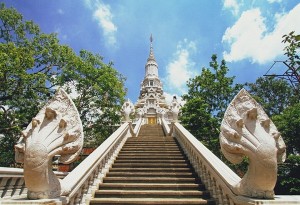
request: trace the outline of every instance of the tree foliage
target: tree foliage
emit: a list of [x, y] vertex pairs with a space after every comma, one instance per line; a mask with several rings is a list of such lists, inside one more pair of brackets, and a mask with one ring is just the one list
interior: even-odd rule
[[278, 129], [281, 133], [287, 146], [287, 158], [284, 164], [279, 166], [279, 171], [278, 182], [275, 190], [277, 194], [300, 194], [300, 179], [299, 175], [300, 171], [300, 157], [299, 152], [300, 154], [300, 102], [291, 106], [284, 110], [282, 114], [271, 117]]
[[217, 55], [212, 55], [209, 68], [203, 68], [201, 74], [192, 79], [187, 82], [188, 93], [182, 97], [186, 102], [182, 109], [181, 123], [197, 138], [216, 154], [220, 157], [219, 144], [219, 129], [222, 118], [226, 110], [228, 105], [241, 87], [233, 84], [234, 77], [228, 77], [227, 74], [229, 70], [224, 59], [222, 60], [220, 65], [217, 61]]
[[295, 94], [293, 89], [290, 85], [286, 80], [273, 77], [260, 77], [254, 82], [256, 83], [247, 83], [245, 84], [248, 88], [249, 93], [254, 97], [256, 101], [260, 103], [266, 112], [269, 116], [281, 114], [284, 109], [298, 100]]
[[20, 131], [25, 128], [43, 105], [53, 94], [58, 86], [64, 87], [71, 95], [74, 99], [75, 104], [80, 113], [81, 119], [84, 125], [85, 136], [90, 139], [93, 139], [96, 145], [100, 144], [111, 133], [113, 129], [112, 125], [119, 123], [120, 119], [118, 114], [126, 92], [124, 88], [124, 78], [113, 67], [112, 63], [106, 64], [102, 62], [103, 58], [99, 55], [83, 50], [77, 55], [69, 46], [60, 44], [55, 33], [47, 34], [41, 32], [38, 26], [31, 21], [25, 21], [20, 13], [13, 8], [6, 8], [4, 4], [0, 4], [0, 11], [0, 96], [0, 149], [8, 152], [0, 152], [0, 166], [11, 166], [14, 162], [14, 151], [13, 147], [18, 137]]
[[285, 54], [288, 58], [290, 62], [290, 66], [296, 68], [297, 70], [297, 72], [299, 72], [300, 60], [299, 52], [300, 46], [300, 35], [295, 34], [295, 32], [293, 31], [288, 34], [284, 35], [283, 38], [282, 42], [286, 44], [287, 44], [284, 49], [285, 50]]

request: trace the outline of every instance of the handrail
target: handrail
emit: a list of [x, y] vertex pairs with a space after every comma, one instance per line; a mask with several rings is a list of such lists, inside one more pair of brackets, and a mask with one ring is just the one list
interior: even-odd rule
[[236, 174], [224, 163], [208, 149], [178, 122], [177, 122], [173, 124], [171, 132], [172, 132], [174, 137], [176, 138], [183, 148], [188, 156], [196, 171], [199, 175], [203, 181], [209, 191], [212, 192], [213, 197], [220, 202], [217, 204], [239, 204], [237, 196], [232, 191], [233, 186], [240, 181], [240, 177]]
[[169, 135], [170, 134], [170, 130], [171, 130], [166, 120], [164, 120], [166, 119], [162, 117], [161, 120], [163, 129], [166, 135]]
[[82, 200], [82, 194], [86, 194], [90, 186], [99, 173], [103, 172], [103, 169], [107, 168], [107, 163], [113, 159], [110, 158], [113, 158], [119, 150], [122, 145], [130, 134], [129, 127], [129, 123], [127, 122], [123, 124], [108, 138], [95, 150], [83, 161], [71, 172], [63, 179], [61, 183], [62, 187], [65, 191], [62, 195], [66, 197], [66, 201], [62, 203], [72, 204], [77, 202], [78, 200]]
[[135, 136], [138, 136], [140, 129], [143, 123], [143, 119], [141, 116], [136, 123], [136, 126], [134, 128], [134, 132]]
[[[26, 197], [27, 193], [27, 189], [25, 185], [24, 176], [24, 170], [21, 168], [1, 167], [0, 168], [0, 199], [3, 198], [9, 198], [22, 196]], [[54, 171], [55, 175], [59, 178], [64, 178], [67, 174], [66, 172], [62, 172]]]

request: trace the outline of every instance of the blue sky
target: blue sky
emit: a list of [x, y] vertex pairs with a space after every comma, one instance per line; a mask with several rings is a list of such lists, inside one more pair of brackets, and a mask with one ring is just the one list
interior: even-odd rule
[[23, 15], [26, 20], [32, 20], [40, 26], [42, 31], [46, 33], [56, 32], [61, 43], [69, 45], [77, 52], [84, 49], [100, 54], [106, 63], [112, 61], [116, 69], [127, 78], [125, 85], [128, 89], [127, 97], [135, 103], [139, 95], [140, 84], [144, 76], [144, 67], [149, 54], [150, 43], [149, 38], [152, 32], [154, 40], [153, 44], [155, 57], [159, 67], [159, 75], [164, 85], [165, 94], [169, 100], [173, 95], [181, 95], [187, 92], [186, 81], [190, 78], [200, 74], [202, 67], [208, 67], [211, 55], [216, 53], [219, 61], [225, 59], [230, 70], [229, 75], [236, 76], [236, 83], [253, 82], [259, 77], [264, 75], [273, 63], [274, 60], [285, 60], [283, 53], [282, 35], [286, 34], [293, 30], [300, 34], [300, 4], [298, 0], [181, 0], [60, 0], [53, 1], [43, 0], [22, 1], [17, 0], [4, 1], [7, 7], [14, 7]]

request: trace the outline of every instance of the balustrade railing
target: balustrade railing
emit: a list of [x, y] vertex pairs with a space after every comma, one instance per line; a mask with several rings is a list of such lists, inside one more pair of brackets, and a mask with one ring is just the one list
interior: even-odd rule
[[[59, 204], [87, 204], [92, 195], [92, 191], [96, 190], [98, 184], [102, 182], [103, 178], [108, 171], [123, 145], [126, 141], [128, 137], [132, 136], [132, 134], [136, 135], [142, 123], [140, 120], [133, 131], [131, 124], [127, 122], [123, 124], [106, 140], [83, 161], [71, 172], [67, 175], [63, 173], [56, 172], [59, 178], [62, 178], [61, 185], [64, 191], [59, 199], [56, 199]], [[26, 198], [27, 193], [27, 188], [26, 190], [23, 174], [23, 169], [13, 168], [0, 168], [0, 198], [4, 198], [8, 199], [16, 197]]]
[[63, 188], [66, 192], [62, 194], [61, 200], [63, 201], [63, 204], [86, 204], [88, 199], [92, 196], [92, 191], [96, 189], [98, 184], [102, 181], [104, 176], [105, 176], [117, 155], [129, 136], [131, 136], [130, 131], [131, 127], [127, 121], [119, 127], [114, 133], [95, 150], [83, 161], [71, 172], [62, 180], [61, 184]]
[[133, 130], [134, 136], [138, 136], [141, 126], [144, 124], [144, 118], [140, 117], [136, 122], [136, 124]]
[[[173, 137], [175, 137], [183, 149], [201, 180], [216, 201], [216, 204], [221, 205], [239, 205], [262, 204], [300, 204], [300, 196], [292, 196], [276, 195], [275, 200], [258, 199], [246, 197], [234, 194], [232, 190], [235, 184], [236, 184], [240, 181], [240, 177], [235, 173], [224, 163], [208, 149], [199, 141], [188, 131], [179, 123], [176, 122], [171, 124], [170, 133]], [[163, 123], [163, 126], [169, 126]]]
[[23, 169], [17, 168], [9, 168], [1, 167], [0, 170], [0, 198], [10, 198], [15, 196], [19, 196], [23, 195], [26, 196], [27, 192], [27, 190], [25, 186], [25, 183], [23, 175]]
[[238, 183], [240, 181], [240, 177], [237, 175], [225, 164], [199, 141], [188, 131], [179, 123], [176, 122], [172, 124], [170, 132], [177, 140], [185, 152], [194, 168], [197, 173], [206, 187], [210, 192], [218, 204], [226, 205], [230, 205], [241, 204], [239, 197], [234, 194], [231, 190], [234, 184]]
[[[24, 197], [26, 197], [27, 193], [27, 187], [26, 189], [23, 173], [23, 169], [19, 168], [0, 167], [0, 198]], [[67, 174], [68, 173], [62, 172], [54, 172], [58, 178], [64, 178]]]

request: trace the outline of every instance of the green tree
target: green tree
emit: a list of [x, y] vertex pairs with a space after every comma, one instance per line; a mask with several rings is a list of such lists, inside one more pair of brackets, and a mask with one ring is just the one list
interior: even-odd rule
[[117, 72], [112, 66], [112, 63], [104, 64], [100, 55], [95, 55], [88, 51], [82, 50], [78, 60], [76, 63], [76, 70], [72, 65], [63, 70], [61, 75], [58, 76], [59, 81], [64, 84], [68, 92], [72, 92], [75, 93], [74, 102], [80, 114], [86, 136], [86, 141], [92, 141], [92, 145], [95, 146], [100, 145], [115, 129], [114, 125], [118, 124], [120, 121], [119, 111], [124, 99], [126, 92], [124, 88], [124, 77]]
[[248, 88], [249, 93], [254, 97], [256, 101], [260, 103], [266, 112], [269, 116], [281, 114], [284, 109], [290, 105], [294, 104], [298, 99], [295, 95], [293, 88], [291, 86], [286, 80], [273, 77], [267, 77], [269, 76], [265, 77], [261, 77], [257, 79], [255, 83], [247, 83], [245, 84]]
[[[46, 34], [41, 32], [38, 26], [31, 21], [24, 21], [22, 15], [13, 8], [6, 8], [4, 4], [0, 4], [0, 80], [1, 84], [0, 89], [0, 149], [9, 151], [0, 153], [0, 166], [10, 166], [14, 164], [14, 145], [19, 136], [20, 131], [25, 128], [43, 105], [53, 94], [58, 86], [63, 86], [70, 93], [77, 93], [74, 96], [74, 101], [80, 113], [84, 128], [87, 138], [92, 139], [98, 144], [102, 142], [113, 130], [111, 125], [118, 124], [121, 118], [117, 114], [121, 107], [126, 91], [124, 88], [124, 78], [112, 67], [112, 63], [104, 64], [101, 56], [85, 51], [81, 51], [80, 55], [76, 55], [74, 51], [68, 46], [60, 44], [56, 34]], [[96, 113], [96, 109], [101, 110]]]
[[287, 146], [287, 158], [284, 164], [279, 165], [278, 178], [278, 182], [275, 188], [275, 192], [278, 194], [300, 194], [300, 180], [299, 176], [300, 170], [300, 155], [299, 157], [300, 149], [300, 102], [285, 109], [282, 114], [271, 117], [279, 131], [280, 131]]
[[195, 77], [187, 82], [188, 89], [188, 93], [182, 96], [186, 103], [183, 107], [182, 110], [181, 122], [191, 133], [203, 143], [218, 156], [221, 156], [219, 147], [219, 129], [221, 121], [229, 103], [230, 103], [234, 96], [242, 86], [233, 84], [234, 77], [228, 77], [226, 76], [229, 70], [224, 59], [218, 64], [216, 55], [212, 55], [209, 68], [203, 68], [201, 74], [201, 75]]
[[283, 36], [283, 40], [282, 41], [283, 43], [287, 43], [286, 47], [283, 49], [286, 51], [285, 54], [288, 58], [290, 62], [290, 66], [296, 69], [299, 74], [300, 58], [299, 54], [300, 44], [300, 35], [295, 34], [295, 32], [293, 31], [288, 34]]

